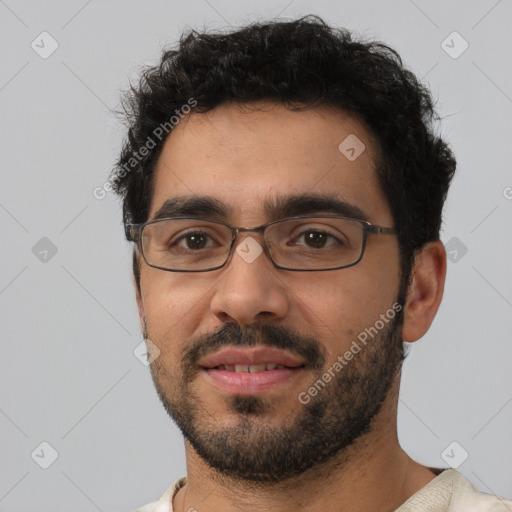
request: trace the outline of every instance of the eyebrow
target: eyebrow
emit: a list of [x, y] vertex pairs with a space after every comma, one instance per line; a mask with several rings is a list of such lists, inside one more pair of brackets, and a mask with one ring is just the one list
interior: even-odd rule
[[[327, 194], [304, 193], [292, 195], [281, 195], [271, 199], [267, 199], [264, 203], [264, 209], [271, 221], [278, 220], [282, 218], [304, 215], [327, 213], [369, 222], [368, 216], [357, 206], [344, 200], [333, 194]], [[233, 212], [233, 208], [211, 196], [175, 196], [164, 201], [151, 220], [157, 220], [176, 217], [197, 217], [210, 218], [218, 220], [226, 220]]]

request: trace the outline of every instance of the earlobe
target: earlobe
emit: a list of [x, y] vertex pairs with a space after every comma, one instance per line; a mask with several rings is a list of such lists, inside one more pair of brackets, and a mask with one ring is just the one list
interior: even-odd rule
[[413, 342], [423, 337], [430, 327], [438, 310], [443, 295], [446, 272], [446, 251], [441, 241], [428, 242], [416, 255], [404, 310], [404, 320], [402, 334], [404, 341]]

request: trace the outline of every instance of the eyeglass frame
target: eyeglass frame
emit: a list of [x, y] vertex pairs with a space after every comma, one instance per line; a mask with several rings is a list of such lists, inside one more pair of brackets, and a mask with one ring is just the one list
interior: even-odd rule
[[[147, 265], [153, 268], [173, 272], [207, 272], [217, 270], [225, 267], [232, 258], [237, 239], [240, 232], [261, 232], [263, 240], [263, 250], [275, 267], [284, 270], [301, 272], [302, 271], [321, 271], [338, 270], [351, 267], [357, 265], [362, 259], [366, 248], [367, 238], [369, 234], [398, 234], [398, 229], [380, 226], [364, 220], [351, 218], [338, 215], [328, 214], [317, 214], [315, 215], [303, 215], [283, 218], [269, 222], [253, 228], [234, 226], [226, 222], [219, 220], [200, 217], [189, 216], [183, 217], [172, 217], [150, 220], [143, 223], [133, 224], [127, 224], [125, 230], [127, 239], [135, 243], [139, 249]], [[314, 219], [316, 218], [333, 218], [355, 222], [360, 224], [363, 229], [363, 235], [360, 254], [358, 258], [355, 262], [337, 267], [322, 269], [298, 269], [285, 267], [280, 265], [275, 262], [267, 246], [265, 238], [265, 231], [269, 226], [291, 220], [306, 219]], [[192, 220], [203, 221], [223, 225], [231, 230], [232, 236], [231, 244], [226, 259], [222, 265], [206, 269], [194, 270], [170, 269], [149, 263], [146, 257], [142, 240], [142, 232], [145, 226], [171, 220]]]

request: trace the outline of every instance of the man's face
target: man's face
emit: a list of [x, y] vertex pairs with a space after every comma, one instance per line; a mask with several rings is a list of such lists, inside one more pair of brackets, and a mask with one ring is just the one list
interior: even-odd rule
[[[231, 476], [257, 481], [277, 481], [297, 475], [312, 466], [326, 462], [368, 432], [395, 378], [402, 358], [400, 315], [386, 315], [400, 297], [400, 263], [397, 237], [369, 235], [363, 259], [355, 266], [335, 271], [297, 272], [277, 269], [263, 252], [253, 260], [235, 252], [226, 267], [214, 271], [191, 273], [168, 272], [147, 266], [141, 258], [141, 292], [138, 302], [146, 336], [161, 350], [151, 367], [154, 382], [162, 403], [195, 450], [209, 465]], [[317, 108], [295, 113], [282, 106], [265, 103], [263, 111], [242, 111], [239, 106], [223, 104], [207, 114], [194, 114], [179, 124], [167, 139], [156, 169], [149, 219], [153, 219], [165, 201], [180, 196], [182, 205], [187, 199], [208, 196], [223, 204], [230, 213], [225, 217], [211, 216], [237, 226], [253, 227], [274, 220], [264, 205], [299, 195], [332, 196], [360, 210], [374, 225], [394, 226], [389, 208], [376, 180], [374, 146], [366, 129], [353, 117], [343, 112]], [[205, 369], [204, 361], [227, 347], [239, 347], [250, 358], [263, 347], [281, 350], [280, 357], [286, 356], [301, 368], [265, 370], [282, 376], [272, 376], [266, 386], [259, 380], [244, 387], [222, 384], [221, 372], [232, 371], [224, 367]], [[347, 137], [355, 135], [367, 148], [353, 161], [338, 148]], [[316, 394], [307, 392], [330, 369], [331, 379]], [[250, 237], [262, 245], [261, 233], [240, 233], [237, 247]], [[333, 213], [318, 207], [294, 215]], [[357, 341], [359, 349], [349, 361], [344, 355]], [[372, 332], [365, 345], [356, 339], [361, 332]], [[209, 211], [202, 210], [196, 216], [209, 217]], [[334, 363], [344, 357], [341, 371]]]

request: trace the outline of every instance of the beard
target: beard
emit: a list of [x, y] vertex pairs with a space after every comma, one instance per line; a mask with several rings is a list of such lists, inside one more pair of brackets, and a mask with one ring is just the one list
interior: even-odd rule
[[[300, 475], [310, 468], [319, 467], [335, 460], [343, 460], [348, 448], [372, 429], [372, 422], [379, 413], [405, 357], [401, 337], [403, 317], [399, 310], [394, 317], [356, 353], [352, 359], [314, 396], [296, 413], [295, 407], [280, 425], [271, 422], [271, 416], [276, 398], [262, 395], [242, 396], [233, 395], [226, 398], [227, 409], [235, 419], [224, 424], [209, 413], [203, 400], [195, 393], [193, 384], [199, 371], [198, 360], [225, 346], [248, 346], [262, 345], [287, 350], [302, 357], [314, 375], [311, 385], [318, 381], [334, 361], [326, 361], [325, 351], [316, 339], [302, 335], [288, 328], [270, 324], [255, 324], [248, 326], [226, 324], [216, 331], [191, 340], [183, 349], [180, 366], [172, 369], [166, 367], [161, 356], [151, 363], [152, 378], [159, 397], [166, 411], [199, 456], [212, 468], [221, 474], [236, 480], [277, 483]], [[147, 339], [147, 326], [145, 322], [143, 335]], [[159, 340], [156, 344], [161, 347], [166, 345]], [[307, 389], [296, 389], [298, 395]]]

